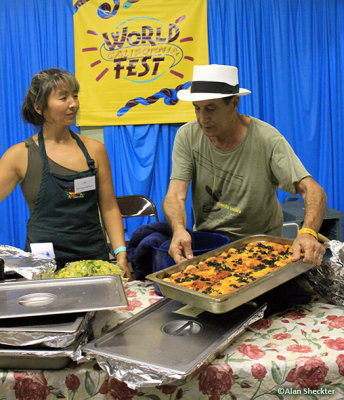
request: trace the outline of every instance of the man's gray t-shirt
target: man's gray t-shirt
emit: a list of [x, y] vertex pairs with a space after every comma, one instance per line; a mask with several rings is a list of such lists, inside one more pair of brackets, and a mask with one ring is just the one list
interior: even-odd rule
[[195, 229], [221, 232], [226, 234], [233, 240], [256, 234], [281, 235], [283, 215], [276, 193], [278, 188], [292, 194], [296, 193], [294, 185], [306, 176], [310, 176], [284, 137], [272, 126], [250, 116], [250, 123], [246, 137], [233, 151], [223, 151], [215, 147], [208, 137], [204, 135], [196, 120], [184, 125], [178, 130], [173, 147], [171, 179], [187, 181], [192, 181], [192, 200]]

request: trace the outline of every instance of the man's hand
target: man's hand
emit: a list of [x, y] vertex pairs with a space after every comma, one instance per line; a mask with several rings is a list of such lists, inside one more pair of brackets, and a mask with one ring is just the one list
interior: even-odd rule
[[[295, 184], [296, 191], [304, 200], [305, 213], [302, 228], [310, 229], [316, 232], [320, 229], [325, 211], [327, 198], [324, 190], [312, 177], [308, 176]], [[304, 232], [299, 234], [292, 244], [294, 254], [291, 261], [296, 261], [300, 259], [302, 253], [304, 263], [313, 264], [319, 266], [321, 263], [325, 250], [315, 237], [308, 233]]]
[[174, 232], [173, 236], [169, 250], [170, 255], [174, 260], [177, 263], [193, 258], [193, 254], [191, 246], [191, 237], [189, 233], [184, 229], [179, 229]]
[[293, 251], [292, 262], [298, 261], [301, 257], [303, 253], [303, 262], [309, 264], [314, 264], [318, 266], [321, 265], [322, 259], [325, 252], [325, 248], [311, 235], [307, 233], [303, 233], [299, 235], [294, 241], [292, 247]]

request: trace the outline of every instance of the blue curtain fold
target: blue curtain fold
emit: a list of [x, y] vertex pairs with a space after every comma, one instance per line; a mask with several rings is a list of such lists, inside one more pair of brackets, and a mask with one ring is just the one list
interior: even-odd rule
[[[252, 94], [240, 99], [240, 111], [271, 123], [286, 137], [308, 170], [327, 192], [328, 206], [344, 212], [343, 166], [342, 168], [344, 131], [341, 119], [344, 108], [343, 92], [344, 30], [344, 2], [335, 0], [208, 0], [208, 34], [210, 63], [238, 65], [240, 86], [251, 90]], [[24, 95], [34, 74], [40, 70], [52, 67], [60, 67], [74, 72], [74, 40], [72, 0], [2, 0], [0, 4], [0, 122], [2, 130], [0, 137], [0, 156], [10, 146], [25, 139], [33, 133], [33, 129], [21, 120], [20, 110]], [[121, 195], [140, 193], [152, 198], [157, 206], [160, 219], [164, 220], [161, 205], [168, 186], [171, 167], [171, 155], [175, 134], [179, 125], [161, 125], [104, 127], [104, 138], [111, 163], [116, 194]], [[28, 212], [19, 188], [0, 204], [0, 243], [23, 248], [26, 232], [26, 223]], [[127, 238], [138, 225], [150, 221], [135, 218], [125, 221]], [[187, 207], [188, 227], [192, 225], [191, 205], [189, 200]], [[279, 192], [279, 197], [282, 202], [287, 194]]]
[[[157, 207], [159, 220], [164, 220], [161, 205], [167, 190], [171, 171], [171, 157], [173, 144], [175, 135], [181, 124], [163, 124], [159, 125], [148, 125], [130, 126], [104, 127], [104, 142], [109, 154], [111, 166], [114, 178], [115, 192], [117, 196], [121, 196], [131, 194], [143, 194], [152, 199]], [[125, 218], [124, 223], [126, 238], [128, 240], [132, 232], [141, 225], [156, 221], [153, 217], [136, 217], [134, 218]], [[191, 227], [193, 219], [191, 213], [191, 197], [188, 195], [187, 218]]]

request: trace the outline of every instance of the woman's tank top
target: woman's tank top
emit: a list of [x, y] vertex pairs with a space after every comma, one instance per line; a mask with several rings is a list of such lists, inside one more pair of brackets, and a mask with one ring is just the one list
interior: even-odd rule
[[[42, 176], [42, 165], [43, 165], [38, 146], [35, 142], [32, 137], [31, 137], [23, 141], [28, 149], [28, 162], [26, 174], [21, 184], [21, 189], [29, 209], [31, 215], [32, 211], [33, 212], [35, 204], [37, 200], [39, 190]], [[58, 174], [63, 175], [67, 175], [75, 173], [76, 171], [66, 168], [56, 163], [52, 160], [48, 158], [49, 167], [52, 172]]]

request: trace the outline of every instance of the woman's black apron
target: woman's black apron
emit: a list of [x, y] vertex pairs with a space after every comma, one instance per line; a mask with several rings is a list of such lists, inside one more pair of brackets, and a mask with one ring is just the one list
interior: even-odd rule
[[38, 135], [38, 141], [41, 158], [43, 163], [42, 178], [36, 204], [27, 224], [27, 234], [25, 250], [30, 252], [30, 243], [42, 243], [49, 242], [53, 243], [57, 267], [62, 268], [66, 262], [76, 261], [83, 259], [96, 259], [109, 260], [109, 255], [104, 233], [100, 223], [98, 207], [98, 201], [97, 178], [95, 189], [79, 193], [74, 193], [74, 180], [82, 178], [96, 176], [97, 170], [85, 146], [77, 134], [70, 132], [72, 136], [77, 142], [85, 157], [89, 168], [88, 170], [67, 175], [54, 174], [50, 171], [42, 131]]

